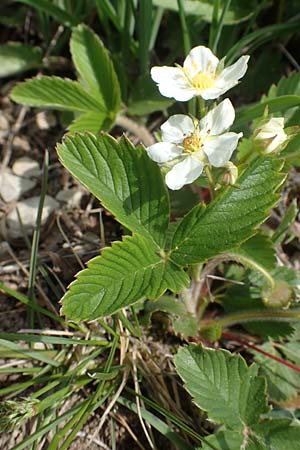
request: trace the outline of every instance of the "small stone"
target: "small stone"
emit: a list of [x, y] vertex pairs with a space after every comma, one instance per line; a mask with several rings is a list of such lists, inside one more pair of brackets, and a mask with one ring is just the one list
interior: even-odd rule
[[22, 194], [28, 191], [33, 188], [36, 184], [36, 180], [31, 180], [21, 177], [12, 174], [7, 168], [2, 174], [0, 178], [0, 194], [2, 198], [5, 202], [9, 202], [17, 200], [22, 196]]
[[[40, 200], [40, 196], [35, 196], [22, 201], [18, 202], [13, 210], [7, 215], [6, 220], [6, 227], [7, 237], [10, 239], [17, 239], [23, 237], [23, 231], [21, 228], [18, 216], [17, 209], [18, 211], [25, 231], [29, 236], [33, 231], [35, 226], [38, 207]], [[53, 198], [47, 195], [46, 195], [42, 214], [41, 225], [45, 225], [48, 219], [53, 212], [59, 207], [59, 203]]]
[[15, 136], [13, 140], [13, 147], [24, 151], [26, 152], [30, 151], [30, 146], [28, 141], [25, 137]]
[[56, 126], [57, 123], [56, 118], [54, 114], [48, 111], [41, 111], [43, 112], [39, 112], [36, 116], [36, 123], [39, 129], [42, 130], [47, 130], [55, 126]]
[[40, 168], [38, 162], [27, 157], [23, 157], [18, 159], [13, 163], [12, 170], [14, 174], [26, 178], [36, 177], [40, 175]]
[[59, 202], [66, 203], [67, 208], [77, 208], [81, 205], [80, 204], [83, 194], [82, 190], [78, 188], [72, 188], [68, 190], [60, 190], [56, 196], [56, 200], [61, 201]]

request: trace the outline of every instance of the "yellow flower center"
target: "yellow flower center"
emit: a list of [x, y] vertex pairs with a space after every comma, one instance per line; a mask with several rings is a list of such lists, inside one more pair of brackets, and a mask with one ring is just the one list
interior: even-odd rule
[[202, 146], [202, 142], [199, 135], [197, 134], [192, 134], [184, 139], [183, 142], [183, 146], [186, 152], [192, 153], [196, 152], [200, 150]]
[[207, 73], [200, 71], [192, 78], [192, 83], [193, 87], [197, 89], [202, 90], [208, 89], [214, 86], [215, 76], [213, 73]]

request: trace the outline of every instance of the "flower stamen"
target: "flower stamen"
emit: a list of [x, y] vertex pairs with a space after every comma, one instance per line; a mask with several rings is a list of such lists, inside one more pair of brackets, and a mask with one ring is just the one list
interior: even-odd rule
[[203, 145], [199, 135], [197, 134], [192, 134], [184, 139], [182, 144], [184, 148], [185, 151], [189, 153], [193, 153], [199, 151]]
[[207, 73], [200, 71], [192, 78], [192, 83], [193, 87], [199, 90], [205, 90], [210, 88], [214, 86], [215, 79], [215, 75], [212, 73]]

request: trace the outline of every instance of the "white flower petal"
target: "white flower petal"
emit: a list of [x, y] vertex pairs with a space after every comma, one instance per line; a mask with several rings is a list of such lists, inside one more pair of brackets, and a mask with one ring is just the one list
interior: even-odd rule
[[150, 73], [153, 80], [154, 81], [159, 84], [164, 83], [166, 83], [181, 80], [181, 78], [184, 82], [184, 78], [182, 69], [175, 67], [161, 66], [163, 67], [154, 66], [153, 68], [152, 66]]
[[146, 149], [147, 152], [149, 157], [154, 161], [158, 163], [164, 163], [172, 160], [177, 157], [182, 153], [182, 149], [179, 147], [171, 143], [167, 142], [160, 142], [154, 144]]
[[217, 106], [208, 112], [206, 116], [200, 121], [200, 129], [211, 135], [218, 135], [222, 133], [228, 129], [233, 123], [235, 118], [235, 112], [231, 102], [228, 98], [223, 101]]
[[247, 55], [240, 57], [234, 64], [230, 66], [225, 68], [221, 73], [219, 78], [224, 84], [224, 86], [229, 83], [235, 83], [241, 78], [244, 76], [247, 70], [248, 65], [247, 64], [250, 57]]
[[238, 140], [242, 137], [243, 133], [236, 134], [238, 133], [228, 132], [214, 138], [206, 140], [203, 146], [203, 150], [207, 157], [211, 165], [217, 167], [221, 167], [225, 165], [230, 159], [233, 152], [236, 148], [238, 143]]
[[167, 174], [165, 178], [167, 186], [172, 190], [176, 190], [181, 189], [184, 185], [189, 184], [196, 180], [201, 174], [203, 170], [204, 164], [200, 161], [196, 159], [191, 156], [188, 156], [182, 161], [175, 165]]
[[192, 77], [201, 71], [202, 72], [209, 73], [214, 72], [219, 62], [219, 60], [212, 52], [209, 48], [202, 46], [198, 46], [193, 48], [185, 59], [183, 67], [188, 70], [190, 76]]
[[205, 100], [209, 100], [216, 99], [222, 95], [237, 84], [238, 84], [238, 81], [232, 83], [228, 83], [224, 85], [223, 82], [219, 82], [218, 79], [213, 88], [209, 88], [200, 92], [199, 90], [198, 95], [200, 95]]
[[152, 67], [151, 72], [151, 76], [154, 81], [158, 84], [158, 88], [161, 94], [166, 97], [170, 98], [174, 98], [178, 101], [187, 101], [191, 99], [195, 94], [195, 89], [191, 87], [191, 86], [182, 69], [164, 66], [162, 67]]
[[161, 126], [162, 136], [162, 140], [166, 142], [178, 143], [182, 143], [186, 136], [190, 136], [195, 130], [194, 124], [192, 120], [189, 116], [181, 114], [177, 114], [172, 116]]

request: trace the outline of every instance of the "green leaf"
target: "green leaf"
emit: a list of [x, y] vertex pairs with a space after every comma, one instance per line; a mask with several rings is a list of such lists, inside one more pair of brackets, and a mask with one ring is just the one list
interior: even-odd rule
[[81, 79], [92, 96], [96, 98], [98, 102], [102, 104], [105, 109], [109, 112], [109, 116], [114, 119], [121, 106], [121, 96], [119, 82], [112, 63], [108, 53], [99, 37], [88, 27], [84, 25], [80, 25], [73, 30], [70, 42], [70, 48], [73, 61]]
[[89, 191], [95, 195], [112, 214], [116, 216], [117, 220], [132, 231], [153, 239], [162, 249], [165, 242], [169, 219], [169, 205], [167, 193], [159, 167], [150, 159], [142, 146], [136, 148], [124, 136], [119, 143], [113, 137], [104, 134], [98, 137], [88, 134], [78, 134], [73, 136], [67, 136], [57, 149], [61, 162]]
[[[277, 98], [282, 96], [291, 95], [300, 96], [300, 73], [293, 73], [286, 77], [282, 77], [277, 85], [272, 85], [267, 95], [262, 97], [262, 102], [269, 101]], [[299, 108], [293, 108], [286, 111], [283, 109], [278, 111], [279, 115], [283, 116], [284, 114], [286, 120], [285, 122], [285, 126], [291, 126], [299, 124], [299, 118], [297, 113], [299, 113]]]
[[86, 92], [78, 82], [57, 77], [41, 76], [43, 77], [37, 78], [29, 79], [13, 88], [11, 97], [15, 102], [30, 106], [49, 108], [59, 110], [83, 112], [103, 112], [103, 107], [99, 102]]
[[265, 379], [257, 376], [257, 368], [253, 365], [248, 368], [244, 359], [239, 355], [231, 355], [227, 350], [218, 350], [206, 349], [199, 346], [189, 345], [188, 347], [180, 349], [175, 358], [175, 363], [178, 373], [185, 383], [185, 387], [199, 407], [207, 412], [209, 419], [215, 422], [224, 424], [232, 430], [242, 430], [245, 425], [251, 426], [259, 421], [260, 415], [268, 411], [265, 389]]
[[[257, 6], [257, 0], [250, 0], [246, 2], [242, 2], [239, 0], [232, 0], [224, 18], [224, 24], [229, 25], [238, 23], [246, 20], [250, 18]], [[184, 0], [184, 10], [187, 15], [197, 15], [203, 20], [207, 22], [211, 23], [213, 14], [214, 0]], [[177, 0], [153, 0], [154, 5], [175, 11], [179, 11], [178, 10]], [[224, 6], [224, 2], [221, 2], [221, 8], [225, 7]]]
[[285, 179], [284, 175], [280, 173], [282, 162], [273, 158], [260, 157], [251, 163], [238, 179], [237, 186], [230, 186], [205, 208], [201, 205], [195, 207], [179, 224], [173, 239], [171, 256], [172, 260], [182, 265], [193, 264], [203, 262], [223, 252], [228, 251], [252, 236], [256, 227], [266, 219], [270, 209], [277, 202], [279, 197], [275, 192]]
[[94, 134], [98, 134], [102, 130], [108, 130], [111, 128], [112, 122], [107, 119], [106, 113], [98, 112], [100, 113], [84, 113], [79, 116], [67, 127], [70, 132], [84, 132], [88, 131]]
[[294, 222], [298, 213], [297, 202], [295, 198], [291, 203], [277, 228], [274, 232], [272, 236], [272, 240], [276, 246], [277, 245], [280, 244], [285, 238], [286, 235], [288, 231]]
[[88, 264], [88, 268], [79, 273], [77, 280], [71, 284], [69, 290], [62, 299], [63, 306], [62, 311], [68, 318], [75, 321], [84, 320], [91, 320], [112, 314], [125, 307], [133, 304], [140, 300], [147, 298], [152, 299], [159, 297], [168, 289], [175, 293], [188, 283], [188, 278], [184, 271], [171, 262], [162, 259], [156, 252], [157, 248], [152, 241], [138, 235], [125, 237], [123, 242], [115, 242], [111, 248], [106, 248], [102, 251], [102, 255], [91, 260]]
[[[261, 296], [261, 289], [246, 284], [242, 285], [233, 285], [227, 290], [222, 302], [223, 307], [227, 313], [236, 313], [241, 314], [245, 311], [246, 313], [251, 311], [260, 312], [265, 310], [267, 313], [268, 309], [263, 303]], [[270, 338], [277, 339], [282, 336], [284, 337], [292, 334], [293, 330], [292, 326], [285, 320], [277, 318], [274, 320], [265, 320], [262, 318], [249, 320], [241, 325], [252, 334], [261, 336], [265, 339]], [[244, 275], [242, 278], [244, 283], [248, 282], [247, 279]]]
[[[254, 353], [255, 360], [260, 368], [260, 373], [266, 377], [269, 395], [272, 400], [278, 403], [286, 402], [296, 398], [300, 391], [300, 385], [299, 372], [294, 371], [293, 369], [262, 354], [255, 352]], [[276, 357], [282, 358], [282, 352], [284, 352], [285, 344], [279, 345], [278, 348], [274, 346], [272, 342], [268, 342], [258, 347]], [[298, 342], [296, 354], [300, 352], [300, 342]], [[287, 346], [287, 354], [289, 348]]]
[[[266, 446], [261, 448], [268, 450], [299, 450], [300, 434], [300, 427], [295, 425], [291, 425], [289, 420], [266, 420], [254, 428], [256, 435], [260, 437], [260, 442]], [[256, 450], [258, 447], [250, 446], [245, 449], [248, 450]]]
[[250, 122], [259, 117], [262, 117], [266, 107], [267, 107], [270, 114], [272, 113], [283, 112], [291, 108], [298, 107], [300, 106], [300, 95], [283, 95], [276, 98], [264, 100], [258, 104], [251, 106], [247, 105], [238, 109], [233, 129], [238, 130], [244, 125]]
[[17, 0], [22, 3], [33, 7], [40, 11], [50, 15], [63, 24], [67, 26], [75, 26], [78, 22], [78, 20], [63, 9], [55, 5], [48, 0]]
[[205, 438], [205, 442], [203, 442], [202, 448], [198, 450], [211, 450], [212, 448], [216, 450], [241, 450], [244, 439], [243, 435], [239, 432], [225, 430], [227, 431], [221, 431], [215, 434], [209, 436]]
[[230, 251], [230, 255], [236, 256], [236, 261], [238, 261], [240, 256], [241, 263], [256, 270], [260, 271], [260, 269], [268, 271], [275, 269], [276, 265], [276, 257], [275, 252], [274, 245], [271, 240], [266, 236], [261, 233], [257, 234], [241, 244], [240, 246]]
[[41, 67], [43, 63], [42, 58], [42, 52], [40, 48], [16, 42], [10, 42], [0, 46], [0, 78], [5, 77], [30, 70], [36, 68]]

